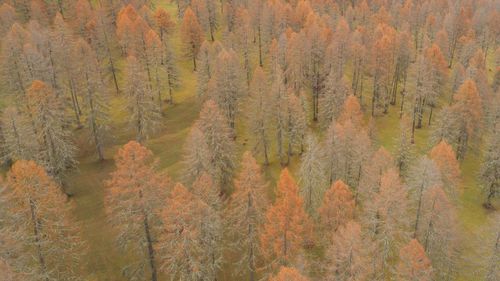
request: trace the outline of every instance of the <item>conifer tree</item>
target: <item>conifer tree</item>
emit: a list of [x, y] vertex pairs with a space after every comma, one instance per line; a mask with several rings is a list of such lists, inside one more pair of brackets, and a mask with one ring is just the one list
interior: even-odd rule
[[229, 222], [232, 238], [233, 246], [237, 253], [241, 253], [238, 262], [238, 268], [242, 268], [241, 273], [246, 274], [248, 273], [250, 281], [256, 280], [256, 274], [261, 251], [259, 243], [259, 230], [265, 218], [265, 211], [268, 206], [267, 193], [267, 185], [265, 181], [260, 168], [256, 161], [249, 152], [245, 152], [241, 164], [241, 170], [235, 180], [235, 189], [230, 199], [228, 207], [227, 216]]
[[323, 234], [326, 234], [326, 238], [333, 238], [331, 234], [337, 231], [339, 227], [343, 226], [348, 222], [354, 219], [355, 205], [354, 197], [348, 186], [340, 180], [336, 180], [326, 192], [322, 204], [318, 210], [320, 226], [319, 226]]
[[416, 239], [412, 239], [407, 245], [401, 248], [400, 253], [400, 260], [397, 266], [396, 276], [397, 276], [399, 280], [406, 281], [428, 281], [432, 280], [432, 266], [430, 261], [426, 255], [424, 249]]
[[308, 281], [309, 279], [305, 277], [296, 269], [292, 267], [288, 267], [282, 266], [277, 274], [269, 279], [269, 281]]
[[44, 281], [57, 280], [82, 280], [82, 266], [80, 258], [85, 252], [84, 244], [78, 235], [78, 226], [71, 220], [70, 207], [65, 196], [52, 178], [46, 173], [44, 169], [33, 161], [18, 160], [7, 174], [6, 189], [2, 195], [6, 199], [4, 212], [0, 215], [0, 221], [6, 221], [1, 232], [0, 240], [9, 241], [0, 251], [0, 256], [7, 257], [9, 263], [15, 271], [23, 273], [23, 280], [40, 280]]
[[298, 257], [304, 244], [308, 240], [310, 233], [310, 220], [303, 207], [303, 199], [300, 197], [298, 187], [294, 180], [289, 173], [287, 169], [283, 169], [278, 182], [277, 198], [274, 204], [267, 210], [265, 222], [260, 237], [260, 246], [267, 265], [272, 267], [280, 265], [288, 266], [294, 263]]
[[75, 159], [76, 148], [70, 139], [70, 134], [68, 131], [65, 118], [64, 109], [59, 98], [54, 93], [50, 86], [36, 79], [28, 90], [27, 97], [27, 113], [33, 126], [38, 144], [39, 149], [37, 157], [37, 161], [45, 166], [48, 173], [57, 177], [62, 176], [62, 174], [70, 168], [74, 167], [77, 163]]
[[182, 41], [185, 46], [185, 54], [188, 58], [192, 59], [193, 65], [193, 70], [196, 71], [197, 69], [196, 58], [199, 50], [203, 42], [203, 33], [197, 18], [189, 6], [185, 11], [180, 29]]
[[140, 142], [144, 141], [148, 136], [158, 128], [159, 123], [161, 116], [154, 101], [154, 95], [151, 88], [147, 84], [147, 75], [144, 69], [134, 56], [129, 56], [127, 59], [126, 78], [125, 92], [126, 92], [128, 104], [128, 108], [131, 112], [130, 117], [131, 126], [136, 130], [136, 140]]
[[162, 222], [158, 215], [165, 202], [169, 181], [168, 177], [159, 173], [156, 168], [156, 164], [151, 151], [134, 141], [130, 141], [120, 149], [115, 157], [116, 169], [111, 175], [111, 179], [106, 182], [108, 191], [105, 199], [105, 204], [110, 222], [118, 232], [117, 242], [121, 249], [133, 252], [138, 260], [132, 264], [127, 265], [124, 269], [125, 275], [131, 278], [139, 278], [154, 281], [158, 280], [158, 271], [159, 261], [155, 243], [159, 236], [159, 228]]

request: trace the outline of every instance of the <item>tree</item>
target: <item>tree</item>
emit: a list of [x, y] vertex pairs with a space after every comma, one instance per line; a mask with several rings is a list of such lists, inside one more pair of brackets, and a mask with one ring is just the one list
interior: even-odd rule
[[48, 173], [57, 177], [61, 175], [70, 168], [75, 167], [77, 162], [75, 159], [76, 148], [70, 139], [70, 133], [67, 128], [64, 113], [64, 109], [59, 98], [55, 95], [50, 86], [39, 80], [34, 80], [27, 93], [27, 113], [33, 126], [38, 144], [39, 149], [37, 159], [41, 163], [46, 167]]
[[491, 200], [496, 197], [500, 196], [500, 129], [497, 124], [492, 134], [489, 138], [486, 149], [486, 154], [481, 167], [479, 176], [481, 181], [483, 184], [483, 189], [487, 195], [486, 203], [485, 203], [487, 207], [491, 207]]
[[366, 202], [373, 200], [375, 194], [379, 193], [380, 189], [382, 175], [389, 170], [394, 167], [394, 159], [390, 153], [384, 147], [380, 147], [376, 152], [372, 154], [370, 160], [363, 163], [361, 171], [360, 183], [357, 191], [359, 199]]
[[204, 134], [195, 123], [191, 128], [183, 148], [184, 152], [183, 162], [185, 167], [184, 175], [186, 182], [191, 183], [195, 181], [201, 175], [205, 172], [209, 173], [210, 169], [210, 164], [209, 160], [210, 154], [209, 148]]
[[326, 192], [322, 204], [318, 210], [320, 225], [320, 227], [327, 238], [333, 238], [331, 234], [337, 231], [339, 227], [343, 226], [348, 222], [354, 219], [355, 205], [354, 197], [348, 186], [340, 180], [336, 180]]
[[240, 101], [245, 94], [242, 71], [237, 54], [232, 50], [228, 51], [224, 49], [218, 53], [213, 76], [209, 83], [213, 83], [211, 88], [209, 88], [209, 96], [217, 103], [219, 107], [224, 113], [229, 123], [230, 127], [234, 129], [235, 127], [236, 114], [238, 113]]
[[401, 248], [400, 253], [400, 260], [397, 266], [396, 276], [398, 277], [398, 280], [407, 281], [428, 281], [432, 280], [432, 266], [430, 261], [427, 257], [423, 248], [420, 244], [416, 239], [412, 239], [407, 245]]
[[462, 85], [454, 96], [454, 103], [452, 108], [458, 121], [458, 139], [456, 140], [457, 158], [462, 160], [465, 156], [469, 139], [474, 137], [481, 125], [482, 117], [482, 102], [477, 89], [475, 82], [468, 79]]
[[136, 131], [136, 140], [140, 142], [144, 141], [148, 136], [150, 134], [157, 129], [161, 116], [154, 102], [154, 98], [152, 90], [146, 83], [147, 80], [145, 70], [134, 56], [127, 57], [126, 80], [125, 91], [127, 96], [128, 108], [131, 113], [129, 117], [131, 125], [133, 126]]
[[410, 223], [409, 219], [408, 196], [406, 189], [404, 188], [396, 168], [391, 168], [382, 174], [380, 181], [380, 188], [378, 192], [374, 194], [372, 201], [365, 201], [364, 213], [363, 218], [369, 230], [369, 233], [374, 242], [377, 254], [375, 257], [374, 276], [383, 280], [387, 279], [387, 274], [390, 270], [391, 266], [391, 261], [397, 257], [397, 252], [402, 242], [407, 240], [408, 230]]
[[248, 116], [248, 126], [255, 136], [256, 141], [255, 150], [263, 154], [265, 166], [269, 164], [271, 133], [272, 129], [268, 121], [270, 120], [273, 113], [273, 109], [269, 100], [270, 97], [269, 92], [269, 84], [268, 86], [266, 75], [261, 67], [255, 69], [250, 86]]
[[322, 92], [319, 97], [319, 116], [322, 123], [324, 127], [328, 126], [333, 120], [338, 118], [343, 108], [345, 100], [350, 96], [352, 91], [348, 82], [344, 77], [337, 77], [338, 74], [331, 71], [326, 80], [325, 84], [325, 88]]
[[222, 201], [220, 195], [220, 188], [216, 186], [211, 178], [207, 173], [203, 173], [192, 185], [192, 193], [204, 203], [208, 206], [203, 215], [203, 219], [199, 226], [201, 246], [204, 248], [204, 253], [208, 258], [205, 264], [206, 272], [204, 277], [210, 280], [215, 280], [217, 277], [217, 272], [223, 261], [223, 232], [222, 209]]
[[1, 34], [3, 38], [5, 35], [9, 30], [12, 25], [16, 20], [16, 12], [15, 10], [12, 6], [7, 3], [3, 3], [0, 7], [0, 36]]
[[282, 265], [286, 266], [294, 263], [301, 251], [302, 247], [307, 240], [310, 229], [310, 221], [303, 207], [303, 200], [298, 193], [298, 187], [286, 168], [281, 172], [278, 184], [277, 197], [275, 203], [267, 210], [265, 222], [260, 237], [260, 246], [267, 265], [272, 266]]
[[443, 140], [431, 149], [429, 156], [435, 162], [440, 171], [445, 189], [450, 197], [454, 198], [457, 194], [461, 176], [460, 167], [453, 149], [447, 142]]
[[456, 210], [447, 197], [443, 189], [439, 186], [433, 186], [424, 192], [422, 203], [422, 217], [420, 227], [417, 236], [419, 241], [422, 241], [422, 245], [436, 270], [434, 273], [436, 279], [441, 280], [452, 279], [456, 278], [458, 267], [457, 263], [460, 256], [459, 248], [458, 229], [457, 230], [458, 223]]
[[189, 6], [185, 11], [180, 29], [181, 34], [181, 38], [186, 50], [185, 53], [188, 58], [192, 59], [193, 63], [193, 70], [195, 71], [197, 70], [196, 63], [196, 57], [203, 41], [203, 33], [201, 27], [198, 22], [198, 20], [193, 12]]
[[409, 164], [414, 156], [413, 155], [414, 145], [412, 144], [411, 127], [409, 117], [405, 115], [401, 117], [400, 126], [400, 133], [396, 150], [396, 155], [395, 160], [400, 174], [404, 174], [408, 171]]
[[124, 269], [124, 273], [131, 278], [146, 278], [145, 272], [149, 272], [151, 281], [157, 281], [158, 261], [154, 243], [158, 238], [161, 220], [158, 214], [165, 203], [167, 188], [169, 184], [169, 179], [157, 171], [157, 163], [153, 158], [152, 152], [135, 141], [131, 141], [119, 149], [115, 157], [116, 169], [111, 175], [111, 179], [106, 182], [108, 190], [105, 200], [105, 205], [110, 223], [118, 230], [117, 243], [122, 249], [131, 251], [140, 259], [133, 264], [127, 265]]
[[91, 135], [91, 141], [94, 145], [98, 156], [98, 159], [102, 161], [104, 158], [104, 148], [105, 132], [107, 128], [108, 118], [108, 108], [106, 98], [104, 95], [105, 89], [102, 78], [100, 68], [94, 52], [88, 44], [84, 40], [80, 39], [76, 44], [74, 53], [75, 57], [79, 63], [77, 67], [82, 76], [80, 83], [83, 93], [86, 113], [86, 119]]
[[15, 107], [7, 107], [4, 111], [2, 117], [1, 126], [3, 139], [2, 146], [2, 158], [6, 161], [10, 161], [14, 162], [21, 159], [28, 160], [32, 160], [36, 159], [39, 150], [38, 143], [36, 139], [35, 133], [29, 119]]
[[246, 276], [247, 270], [250, 281], [256, 280], [257, 263], [260, 256], [259, 237], [260, 228], [265, 218], [265, 211], [268, 206], [267, 193], [267, 185], [262, 174], [261, 169], [249, 151], [244, 153], [241, 165], [241, 170], [235, 180], [235, 189], [230, 199], [227, 211], [227, 217], [230, 227], [233, 246], [237, 253], [241, 253], [238, 262], [239, 267]]
[[157, 31], [158, 31], [161, 41], [164, 42], [165, 38], [166, 35], [170, 35], [174, 30], [175, 26], [175, 22], [171, 19], [170, 15], [166, 10], [161, 7], [158, 7], [155, 12], [154, 15]]
[[424, 191], [429, 188], [436, 185], [441, 185], [441, 175], [439, 169], [434, 161], [430, 159], [423, 155], [410, 169], [409, 174], [407, 181], [411, 199], [415, 205], [415, 216], [416, 216], [413, 233], [413, 238], [416, 238], [420, 226], [419, 224], [421, 219], [422, 207]]
[[288, 267], [282, 266], [279, 271], [278, 274], [270, 278], [269, 281], [308, 281], [309, 279], [305, 277], [296, 269], [292, 267]]
[[10, 281], [25, 280], [23, 275], [14, 271], [10, 265], [2, 259], [0, 259], [0, 272], [2, 272], [2, 276], [0, 276], [1, 279], [0, 280], [3, 281]]
[[[235, 167], [234, 153], [235, 149], [235, 145], [232, 136], [232, 132], [227, 121], [220, 111], [217, 105], [214, 101], [210, 100], [204, 104], [199, 117], [194, 126], [196, 126], [202, 134], [193, 132], [191, 144], [200, 143], [202, 137], [205, 145], [197, 147], [189, 146], [186, 150], [187, 154], [185, 156], [187, 163], [196, 163], [198, 167], [203, 167], [213, 179], [216, 185], [220, 187], [222, 193], [227, 192], [231, 183], [232, 173]], [[203, 169], [194, 170], [193, 175], [200, 176], [195, 172]], [[206, 152], [204, 146], [206, 145]]]
[[183, 185], [177, 183], [166, 200], [166, 206], [161, 214], [163, 225], [162, 235], [159, 237], [158, 246], [160, 250], [161, 263], [160, 270], [166, 273], [170, 276], [174, 276], [182, 280], [198, 280], [208, 277], [215, 277], [211, 261], [211, 257], [207, 255], [207, 250], [203, 245], [202, 232], [200, 228], [209, 207], [201, 200], [188, 191]]
[[2, 231], [5, 236], [4, 241], [9, 241], [9, 246], [0, 250], [0, 255], [7, 258], [7, 262], [18, 272], [27, 273], [22, 280], [80, 280], [82, 275], [79, 259], [85, 252], [84, 244], [77, 235], [78, 231], [77, 225], [71, 221], [70, 206], [66, 201], [66, 197], [53, 179], [48, 176], [44, 169], [33, 161], [18, 160], [12, 167], [7, 176], [5, 195], [5, 211], [0, 218], [6, 222]]
[[325, 264], [326, 274], [326, 280], [336, 280], [340, 281], [357, 280], [370, 280], [369, 277], [371, 273], [371, 266], [368, 258], [370, 254], [369, 250], [370, 250], [368, 242], [362, 238], [360, 225], [354, 221], [348, 221], [345, 225], [340, 227], [337, 232], [329, 234], [333, 237], [331, 246], [327, 250], [327, 263]]
[[311, 215], [319, 205], [327, 188], [327, 185], [325, 173], [323, 165], [323, 161], [321, 161], [321, 147], [316, 139], [312, 135], [307, 138], [306, 149], [301, 158], [301, 162], [299, 174], [300, 174], [300, 179], [299, 183], [301, 188], [301, 195], [305, 200], [305, 208]]

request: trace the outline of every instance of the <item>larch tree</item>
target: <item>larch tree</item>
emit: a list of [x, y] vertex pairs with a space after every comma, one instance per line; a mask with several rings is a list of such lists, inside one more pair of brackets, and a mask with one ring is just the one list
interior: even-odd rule
[[5, 257], [15, 271], [25, 273], [23, 280], [40, 280], [44, 281], [57, 280], [80, 280], [82, 275], [82, 265], [79, 259], [85, 252], [84, 244], [77, 234], [78, 227], [71, 219], [71, 209], [64, 194], [52, 178], [46, 173], [44, 169], [33, 161], [18, 160], [7, 174], [5, 196], [5, 210], [2, 214], [0, 219], [6, 222], [2, 235], [6, 235], [4, 241], [9, 241], [9, 246], [0, 250], [0, 255]]
[[467, 79], [460, 87], [454, 97], [454, 103], [452, 107], [458, 121], [457, 128], [458, 134], [458, 138], [456, 141], [457, 159], [464, 159], [467, 148], [470, 139], [475, 137], [482, 122], [482, 101], [474, 81]]
[[216, 61], [213, 78], [209, 83], [213, 83], [213, 87], [209, 88], [209, 96], [217, 103], [219, 107], [224, 113], [229, 123], [230, 127], [234, 129], [235, 127], [236, 116], [239, 110], [239, 106], [242, 97], [246, 94], [243, 75], [237, 54], [232, 50], [227, 50], [223, 49], [218, 55]]
[[2, 69], [3, 86], [15, 97], [21, 97], [25, 96], [31, 80], [31, 76], [25, 61], [23, 50], [28, 34], [26, 30], [18, 23], [14, 23], [2, 41], [2, 59], [1, 63]]
[[155, 25], [161, 40], [163, 43], [165, 39], [166, 41], [166, 37], [171, 34], [174, 30], [175, 26], [175, 22], [167, 11], [161, 7], [158, 7], [154, 13], [154, 17], [156, 25]]
[[267, 191], [268, 186], [264, 179], [261, 169], [253, 157], [250, 152], [245, 152], [241, 164], [241, 170], [235, 180], [235, 189], [230, 199], [227, 211], [227, 215], [232, 239], [232, 245], [235, 251], [239, 253], [238, 268], [241, 268], [241, 274], [248, 275], [250, 281], [256, 280], [258, 264], [261, 253], [259, 242], [259, 232], [265, 218], [265, 211], [268, 206]]
[[432, 267], [431, 262], [426, 255], [424, 250], [422, 246], [416, 239], [412, 239], [407, 245], [401, 248], [399, 256], [400, 258], [397, 267], [396, 274], [398, 280], [407, 281], [428, 281], [432, 280]]
[[184, 150], [183, 163], [185, 167], [184, 172], [184, 178], [187, 183], [192, 183], [197, 179], [205, 172], [210, 172], [210, 151], [206, 142], [205, 135], [195, 123], [190, 130], [184, 145], [183, 150]]
[[[195, 124], [203, 134], [205, 143], [208, 150], [207, 160], [208, 166], [208, 172], [214, 181], [216, 185], [220, 187], [222, 193], [227, 192], [231, 183], [232, 175], [236, 165], [234, 157], [235, 149], [234, 141], [232, 137], [233, 133], [226, 119], [215, 102], [210, 100], [204, 104], [199, 117]], [[188, 154], [186, 157], [190, 157]]]
[[292, 155], [296, 152], [301, 153], [304, 151], [304, 146], [307, 127], [307, 115], [305, 110], [305, 106], [304, 102], [305, 98], [303, 95], [299, 96], [292, 92], [288, 91], [286, 99], [286, 113], [285, 117], [286, 121], [286, 135], [288, 143], [287, 156], [287, 162], [285, 163], [290, 163], [290, 159]]
[[212, 280], [216, 277], [211, 260], [212, 257], [208, 255], [203, 242], [201, 227], [209, 206], [200, 199], [195, 196], [181, 184], [176, 184], [166, 200], [166, 207], [161, 213], [163, 224], [161, 235], [158, 239], [158, 246], [161, 263], [160, 270], [173, 278], [183, 280], [202, 280], [206, 277]]
[[273, 109], [270, 102], [268, 101], [270, 97], [269, 86], [265, 72], [261, 67], [255, 69], [250, 86], [250, 91], [248, 101], [249, 105], [248, 112], [248, 126], [255, 136], [255, 150], [260, 154], [261, 152], [264, 159], [264, 164], [268, 166], [269, 162], [271, 145], [272, 129], [268, 121], [273, 114]]
[[346, 225], [346, 223], [354, 219], [355, 209], [355, 203], [353, 194], [348, 186], [340, 180], [333, 182], [330, 188], [325, 193], [322, 204], [318, 210], [319, 218], [319, 226], [324, 236], [322, 237], [330, 238], [334, 237], [332, 233], [336, 232], [340, 227]]
[[362, 237], [361, 227], [356, 221], [348, 221], [345, 225], [340, 227], [337, 232], [329, 234], [333, 237], [332, 242], [326, 253], [326, 262], [324, 266], [326, 274], [325, 279], [328, 280], [342, 281], [357, 280], [361, 281], [366, 280], [370, 280], [370, 276], [372, 269], [369, 259], [370, 253], [370, 247], [369, 242]]
[[199, 50], [203, 42], [204, 38], [203, 32], [201, 27], [196, 16], [189, 6], [185, 11], [180, 29], [182, 41], [185, 47], [185, 54], [188, 58], [192, 59], [193, 65], [193, 70], [197, 71], [196, 58]]
[[424, 191], [429, 188], [433, 186], [442, 184], [441, 175], [439, 169], [434, 161], [425, 156], [423, 156], [417, 160], [417, 161], [410, 169], [409, 174], [407, 179], [407, 183], [410, 195], [410, 200], [413, 202], [415, 211], [415, 220], [413, 230], [413, 238], [416, 238], [419, 230], [421, 217], [422, 213], [422, 208]]
[[1, 146], [2, 148], [1, 160], [14, 162], [21, 159], [28, 160], [35, 160], [39, 149], [34, 130], [30, 121], [18, 108], [12, 106], [4, 109], [1, 122], [1, 131], [3, 139]]
[[204, 253], [208, 258], [205, 265], [207, 274], [204, 277], [210, 280], [215, 280], [217, 277], [217, 272], [223, 262], [223, 255], [224, 249], [223, 238], [224, 224], [222, 218], [222, 201], [220, 195], [220, 188], [218, 187], [207, 173], [202, 173], [192, 186], [192, 194], [196, 196], [200, 200], [207, 205], [203, 218], [199, 227], [200, 231], [201, 244], [204, 250]]
[[453, 149], [446, 141], [442, 140], [440, 143], [433, 147], [429, 154], [430, 158], [435, 162], [440, 171], [441, 177], [446, 191], [451, 198], [456, 198], [457, 195], [461, 177], [460, 167]]
[[37, 159], [41, 163], [46, 167], [48, 173], [59, 178], [67, 170], [75, 166], [77, 162], [75, 158], [76, 148], [70, 139], [70, 133], [66, 125], [64, 109], [60, 100], [55, 94], [50, 86], [36, 79], [28, 90], [27, 97], [27, 113], [34, 128], [39, 149]]
[[422, 244], [436, 271], [434, 273], [436, 279], [441, 280], [453, 279], [457, 277], [458, 263], [460, 256], [459, 247], [460, 243], [457, 226], [458, 226], [457, 213], [455, 207], [451, 203], [443, 189], [439, 186], [433, 186], [425, 191], [423, 197], [421, 226], [417, 235], [418, 239]]
[[86, 112], [86, 116], [85, 116], [91, 137], [91, 141], [95, 147], [99, 160], [104, 160], [104, 154], [105, 132], [109, 121], [108, 114], [108, 106], [105, 94], [106, 89], [102, 81], [101, 70], [94, 52], [88, 44], [84, 40], [80, 39], [76, 44], [74, 54], [78, 62], [78, 70], [82, 76], [79, 84], [84, 98], [84, 108]]
[[332, 70], [326, 79], [325, 87], [320, 94], [319, 99], [319, 119], [321, 122], [323, 127], [327, 127], [333, 120], [338, 118], [343, 108], [345, 100], [350, 96], [352, 91], [351, 86], [348, 82], [344, 77], [337, 78], [336, 75]]
[[379, 149], [372, 154], [369, 160], [363, 163], [361, 171], [360, 183], [357, 192], [356, 200], [366, 201], [364, 202], [373, 200], [374, 195], [378, 193], [380, 189], [382, 175], [390, 169], [394, 167], [394, 159], [390, 153], [384, 147], [380, 147]]
[[16, 20], [16, 10], [12, 6], [7, 3], [3, 3], [0, 7], [0, 35], [5, 36], [5, 35], [9, 30], [12, 25]]
[[396, 149], [396, 154], [395, 159], [396, 165], [399, 169], [399, 173], [403, 175], [407, 172], [409, 165], [414, 156], [414, 146], [412, 142], [410, 120], [408, 116], [405, 115], [401, 117], [400, 124], [400, 132]]
[[151, 89], [147, 84], [147, 76], [146, 72], [137, 59], [133, 56], [129, 56], [127, 59], [125, 92], [127, 96], [128, 108], [131, 113], [129, 117], [131, 125], [136, 131], [136, 140], [140, 142], [144, 141], [148, 136], [157, 129], [162, 115], [158, 112], [158, 108], [154, 100], [154, 94]]
[[264, 224], [260, 236], [260, 246], [267, 265], [273, 267], [281, 265], [287, 266], [293, 264], [300, 254], [303, 246], [308, 239], [310, 232], [311, 223], [309, 218], [303, 207], [304, 202], [300, 196], [298, 186], [286, 168], [281, 173], [278, 183], [277, 196], [275, 203], [267, 210]]
[[485, 203], [487, 207], [491, 207], [492, 199], [497, 198], [500, 194], [500, 127], [497, 125], [489, 139], [487, 144], [485, 153], [485, 157], [482, 163], [479, 176], [481, 181], [483, 185], [483, 189], [486, 195], [486, 201]]
[[391, 262], [397, 257], [397, 251], [403, 242], [408, 238], [410, 222], [408, 218], [409, 216], [409, 203], [407, 191], [403, 185], [396, 169], [392, 168], [381, 175], [380, 182], [380, 189], [373, 197], [373, 201], [365, 202], [364, 213], [363, 219], [365, 220], [370, 236], [373, 240], [377, 254], [374, 260], [374, 277], [383, 280], [387, 279], [387, 274], [392, 270], [388, 270], [392, 267]]
[[169, 179], [157, 171], [156, 164], [151, 151], [134, 141], [130, 141], [120, 149], [115, 157], [116, 169], [111, 175], [111, 179], [106, 182], [107, 190], [105, 205], [110, 223], [114, 226], [118, 233], [116, 240], [121, 249], [133, 252], [138, 260], [124, 268], [124, 274], [130, 278], [139, 278], [154, 281], [158, 280], [158, 270], [159, 262], [155, 243], [159, 237], [159, 228], [163, 222], [158, 215], [165, 203]]
[[301, 196], [304, 198], [305, 208], [311, 215], [319, 206], [326, 190], [327, 190], [328, 186], [322, 159], [321, 160], [322, 152], [322, 148], [315, 137], [311, 135], [308, 138], [306, 142], [306, 149], [301, 158], [301, 162], [299, 174], [300, 174], [300, 179], [299, 183]]
[[309, 281], [309, 279], [301, 274], [298, 270], [292, 267], [290, 267], [282, 266], [277, 274], [269, 279], [268, 281]]

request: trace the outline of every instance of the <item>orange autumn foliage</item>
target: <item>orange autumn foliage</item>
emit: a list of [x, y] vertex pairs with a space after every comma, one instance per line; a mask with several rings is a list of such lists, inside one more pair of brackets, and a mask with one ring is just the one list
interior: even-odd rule
[[289, 173], [288, 169], [283, 169], [278, 182], [277, 198], [272, 207], [270, 207], [266, 213], [266, 221], [260, 236], [261, 249], [266, 260], [271, 264], [277, 263], [283, 265], [291, 264], [298, 256], [302, 248], [309, 237], [311, 228], [311, 222], [303, 207], [304, 203], [298, 192], [299, 190], [295, 181]]
[[445, 184], [448, 185], [452, 185], [446, 190], [450, 191], [449, 188], [451, 188], [452, 194], [458, 186], [460, 179], [460, 168], [459, 163], [457, 160], [456, 155], [451, 145], [449, 145], [444, 139], [440, 143], [433, 147], [430, 153], [430, 158], [435, 161], [440, 171]]
[[412, 239], [407, 245], [401, 248], [400, 253], [400, 260], [397, 266], [397, 272], [398, 280], [405, 281], [428, 281], [432, 280], [432, 267], [431, 262], [426, 255], [424, 250], [420, 243], [416, 239]]
[[338, 228], [354, 218], [355, 204], [353, 195], [348, 186], [342, 180], [338, 180], [333, 183], [330, 189], [326, 191], [322, 205], [318, 210], [318, 213], [320, 217], [320, 224], [329, 237], [332, 235], [329, 235], [338, 229]]
[[269, 281], [308, 281], [309, 279], [305, 277], [296, 269], [292, 267], [288, 267], [282, 266], [279, 271], [278, 274], [270, 278]]

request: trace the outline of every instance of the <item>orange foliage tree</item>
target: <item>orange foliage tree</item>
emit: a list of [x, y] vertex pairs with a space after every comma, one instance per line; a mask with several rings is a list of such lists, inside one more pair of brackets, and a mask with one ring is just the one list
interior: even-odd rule
[[269, 281], [306, 281], [310, 280], [308, 278], [303, 276], [298, 270], [292, 267], [288, 267], [282, 266], [279, 271], [278, 274], [270, 278]]
[[355, 204], [353, 195], [348, 186], [340, 180], [337, 180], [325, 194], [322, 205], [318, 210], [318, 212], [320, 219], [320, 226], [329, 238], [332, 233], [336, 231], [339, 227], [345, 225], [346, 223], [354, 218]]
[[398, 280], [405, 281], [428, 281], [432, 280], [432, 266], [430, 261], [426, 255], [424, 249], [416, 239], [412, 239], [407, 245], [401, 248], [400, 253], [400, 260], [397, 266], [397, 274]]
[[452, 147], [444, 139], [440, 143], [433, 147], [430, 153], [430, 158], [435, 162], [441, 173], [443, 183], [446, 187], [446, 191], [450, 193], [448, 194], [453, 197], [457, 190], [458, 186], [460, 182], [460, 167], [455, 154]]
[[185, 12], [180, 29], [182, 42], [184, 43], [186, 50], [186, 56], [192, 59], [193, 63], [193, 69], [195, 72], [197, 68], [196, 61], [196, 57], [203, 41], [203, 32], [201, 27], [196, 16], [189, 6]]
[[27, 274], [22, 280], [44, 281], [55, 280], [78, 280], [82, 273], [79, 259], [86, 251], [84, 245], [77, 234], [78, 229], [75, 223], [71, 221], [70, 214], [71, 210], [66, 197], [52, 178], [48, 176], [44, 169], [33, 161], [18, 160], [7, 174], [5, 197], [5, 208], [0, 216], [0, 221], [5, 222], [0, 230], [0, 244], [6, 243], [0, 251], [0, 255], [8, 258], [7, 262], [11, 265], [16, 272], [22, 272]]
[[303, 246], [308, 239], [311, 223], [303, 207], [304, 202], [298, 193], [298, 187], [295, 181], [289, 173], [287, 169], [282, 170], [278, 184], [277, 197], [276, 202], [266, 211], [266, 220], [260, 236], [260, 243], [262, 251], [268, 265], [288, 265], [293, 263], [299, 255]]
[[235, 190], [231, 197], [228, 208], [227, 214], [227, 218], [229, 222], [231, 234], [233, 235], [234, 247], [238, 253], [242, 253], [239, 260], [241, 267], [249, 271], [250, 280], [254, 280], [256, 271], [258, 258], [261, 251], [259, 247], [259, 229], [264, 221], [265, 210], [268, 204], [266, 195], [267, 191], [267, 185], [264, 180], [261, 169], [253, 157], [250, 152], [245, 152], [241, 164], [242, 168], [235, 180]]
[[111, 179], [106, 182], [108, 191], [105, 202], [110, 222], [118, 232], [117, 242], [120, 247], [133, 252], [139, 259], [136, 263], [129, 265], [125, 268], [125, 274], [134, 277], [143, 279], [147, 267], [150, 274], [150, 280], [157, 281], [157, 266], [156, 253], [154, 245], [158, 235], [157, 230], [161, 222], [158, 213], [165, 203], [166, 193], [169, 182], [169, 178], [156, 171], [156, 163], [153, 159], [152, 152], [135, 141], [131, 141], [119, 149], [115, 157], [116, 169], [111, 175]]

